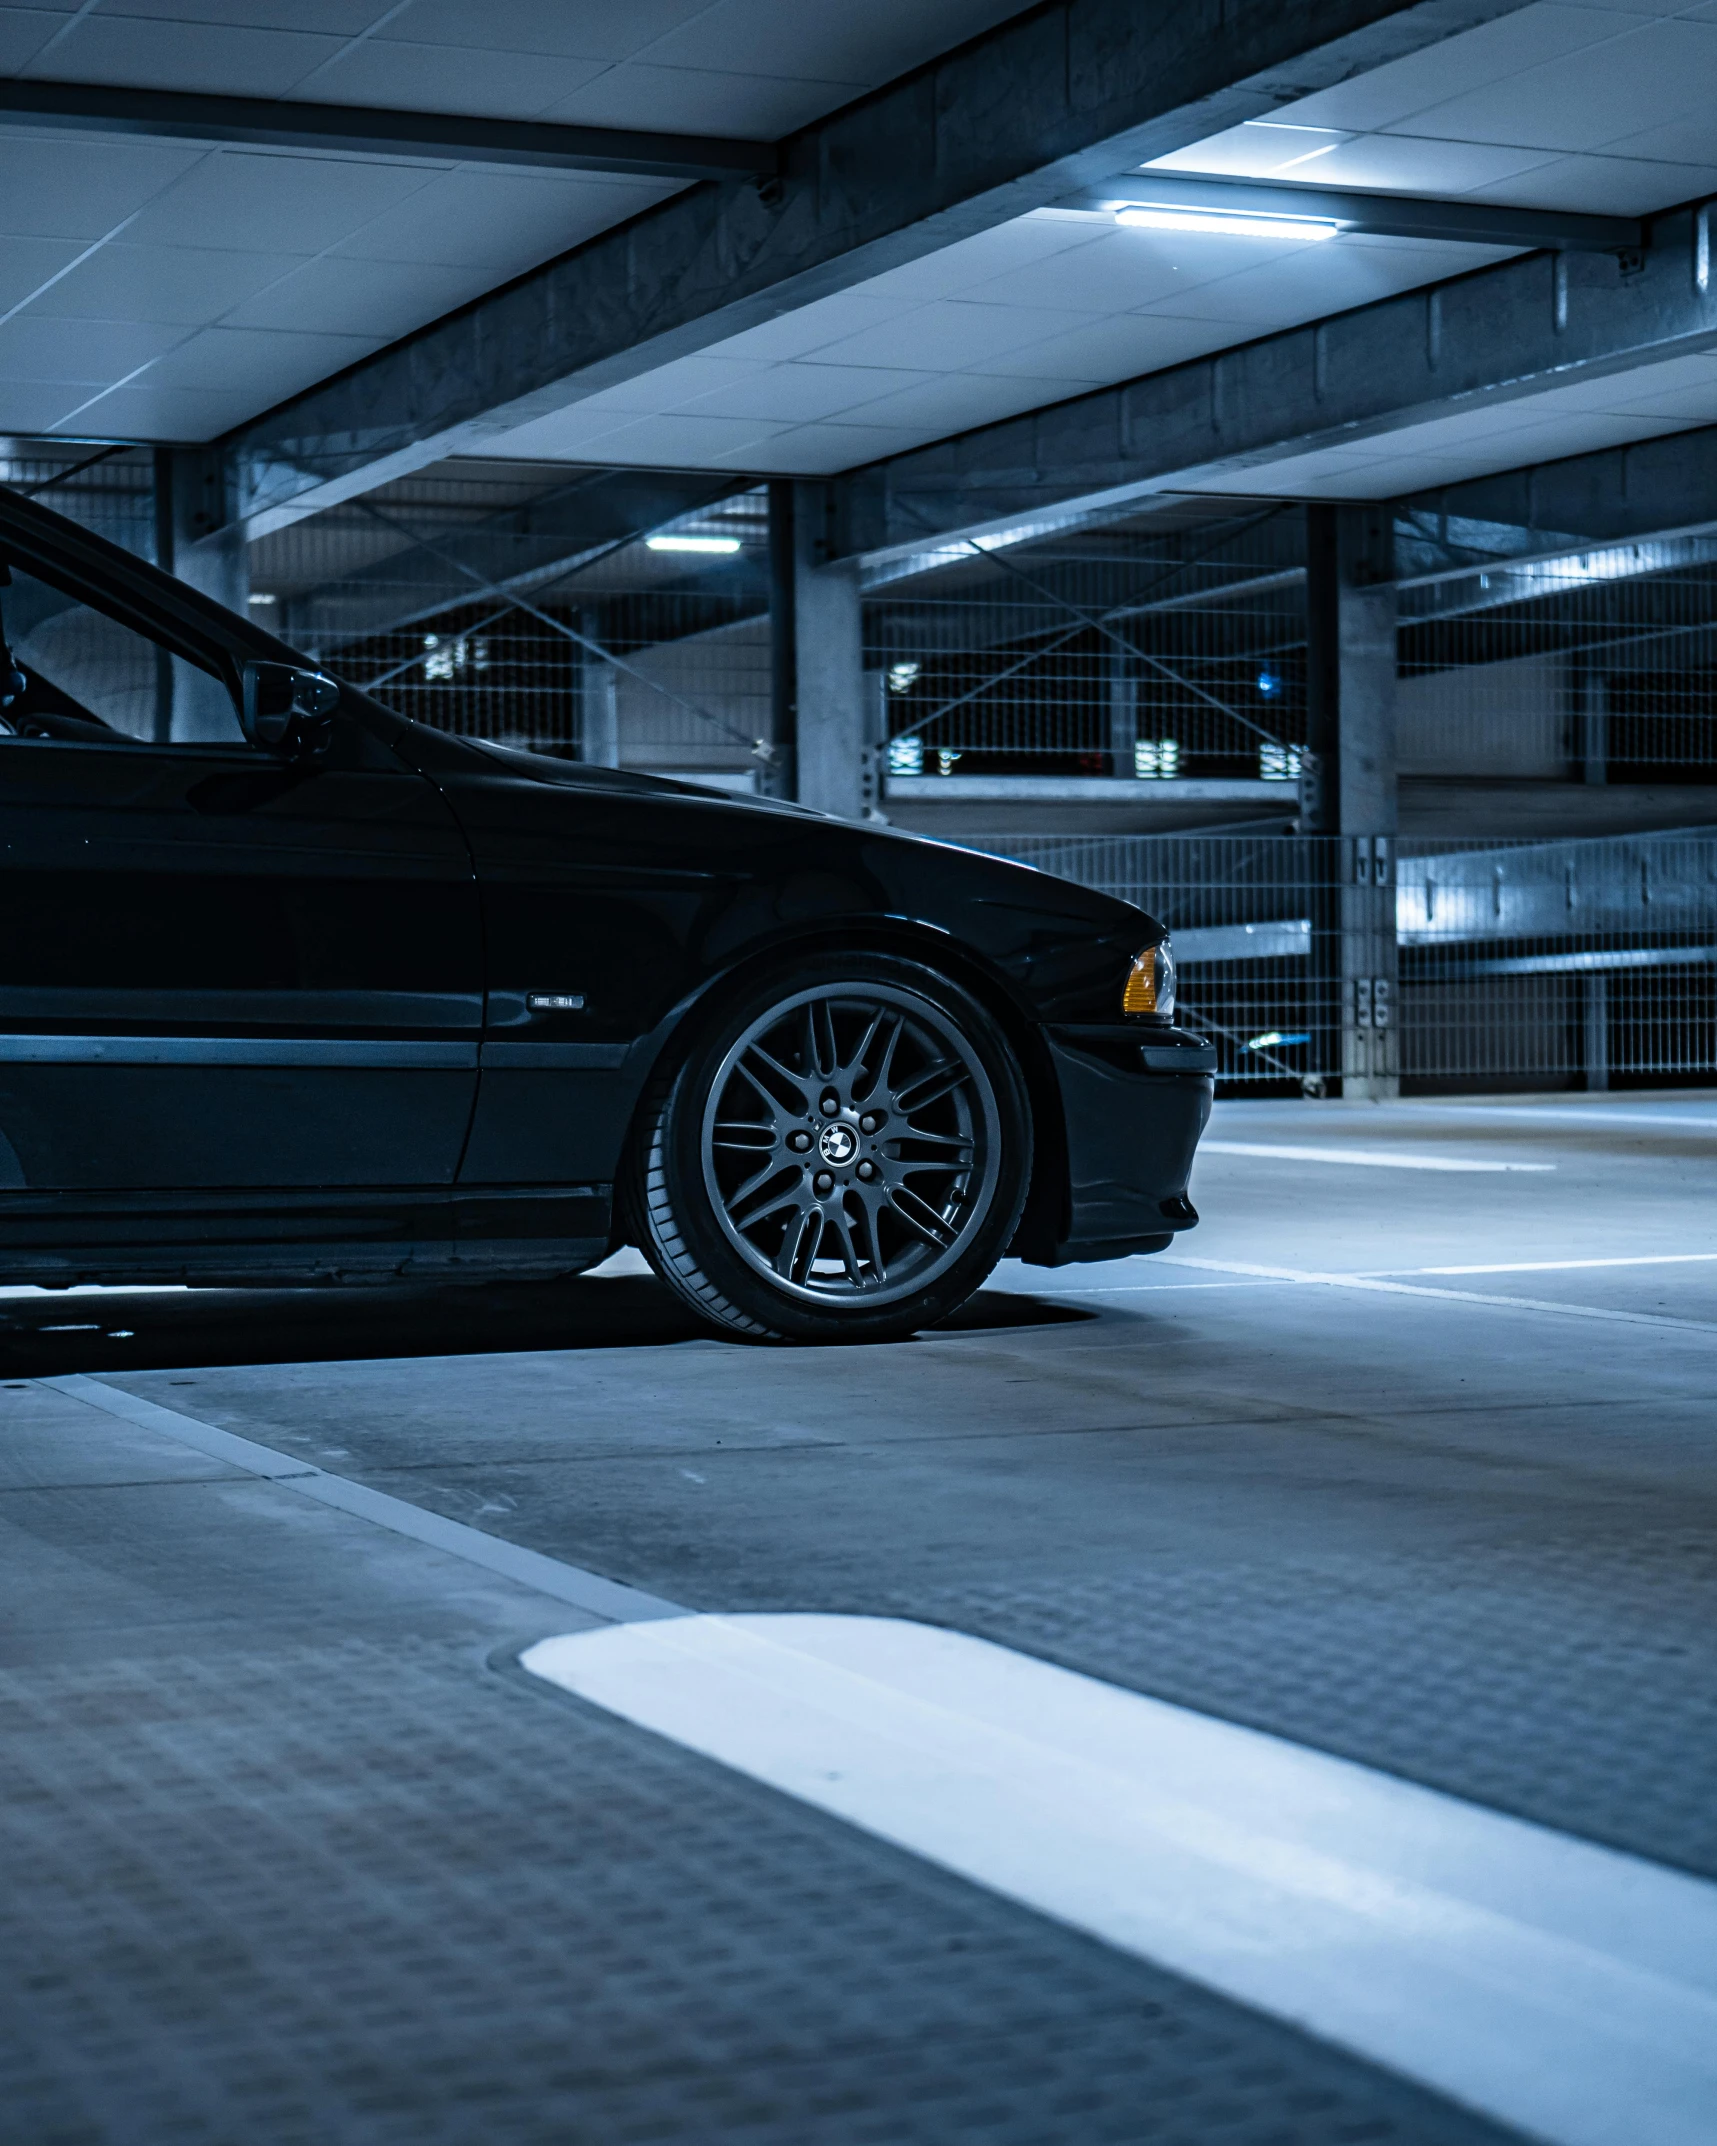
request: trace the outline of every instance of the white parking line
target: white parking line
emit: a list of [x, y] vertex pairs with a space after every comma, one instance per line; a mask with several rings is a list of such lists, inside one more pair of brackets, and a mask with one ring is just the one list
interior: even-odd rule
[[1558, 2146], [1710, 2146], [1717, 2137], [1717, 1888], [1314, 1751], [1141, 1696], [960, 1633], [890, 1619], [749, 1614], [620, 1627], [541, 1641], [521, 1657], [528, 1670], [596, 1705], [1045, 1914], [1280, 2018]]
[[1618, 1124], [1648, 1126], [1658, 1130], [1717, 1130], [1717, 1117], [1672, 1114], [1676, 1106], [1665, 1106], [1664, 1114], [1643, 1110], [1526, 1105], [1522, 1106], [1433, 1104], [1415, 1102], [1408, 1107], [1415, 1113], [1430, 1112], [1455, 1118], [1485, 1117], [1527, 1126], [1540, 1120], [1600, 1126]]
[[1327, 1756], [1089, 1679], [963, 1635], [879, 1618], [708, 1616], [482, 1533], [91, 1377], [76, 1375], [34, 1382], [305, 1496], [621, 1623], [529, 1648], [525, 1666], [561, 1687], [981, 1884], [1562, 2146], [1714, 2146], [1717, 2129], [1717, 1888]]
[[69, 1285], [62, 1289], [52, 1289], [38, 1285], [0, 1285], [0, 1299], [24, 1298], [28, 1297], [61, 1299], [74, 1297], [176, 1293], [188, 1293], [189, 1285], [149, 1285], [145, 1284], [101, 1285]]
[[1383, 1150], [1265, 1144], [1206, 1138], [1200, 1141], [1198, 1152], [1357, 1166], [1469, 1173], [1550, 1172], [1558, 1166], [1550, 1163], [1473, 1160], [1402, 1154]]
[[1415, 1274], [1456, 1276], [1532, 1272], [1552, 1272], [1705, 1263], [1717, 1263], [1717, 1252], [1626, 1256], [1595, 1259], [1521, 1262], [1468, 1265], [1433, 1266], [1407, 1270], [1375, 1270], [1378, 1275]]
[[1430, 1287], [1368, 1274], [1303, 1270], [1245, 1262], [1224, 1262], [1178, 1253], [1158, 1255], [1168, 1265], [1271, 1280], [1462, 1303], [1574, 1317], [1588, 1323], [1619, 1323], [1711, 1335], [1717, 1333], [1717, 1322], [1707, 1322], [1552, 1300]]

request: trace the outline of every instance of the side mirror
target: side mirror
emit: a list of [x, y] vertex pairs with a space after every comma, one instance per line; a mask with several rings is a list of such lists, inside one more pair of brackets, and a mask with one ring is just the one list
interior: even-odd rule
[[338, 682], [322, 673], [265, 661], [246, 662], [242, 678], [241, 726], [248, 740], [259, 747], [295, 758], [310, 758], [327, 748], [334, 713], [342, 695]]

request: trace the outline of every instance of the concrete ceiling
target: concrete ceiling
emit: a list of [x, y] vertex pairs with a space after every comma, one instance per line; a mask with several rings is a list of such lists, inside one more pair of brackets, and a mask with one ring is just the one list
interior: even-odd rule
[[[452, 158], [377, 157], [128, 139], [0, 125], [0, 432], [193, 441], [208, 439], [661, 200], [683, 183], [582, 172], [505, 170]], [[791, 0], [404, 0], [52, 0], [0, 11], [0, 73], [37, 79], [773, 139], [1021, 10], [1021, 0], [868, 0], [862, 9], [808, 8]]]
[[[682, 182], [454, 161], [103, 138], [0, 127], [0, 430], [101, 438], [207, 440], [665, 198]], [[1044, 206], [483, 439], [489, 457], [767, 474], [829, 475], [1481, 268], [1507, 256], [1496, 247], [1346, 234], [1327, 244], [1120, 228], [1100, 211]], [[1015, 0], [882, 0], [846, 11], [782, 0], [114, 0], [0, 10], [0, 68], [33, 78], [759, 137], [785, 134], [1022, 10]], [[1156, 159], [1152, 169], [1638, 216], [1717, 191], [1717, 2], [1538, 0]], [[1372, 497], [1717, 421], [1717, 360], [1682, 358], [1249, 470], [1234, 485], [1252, 494]]]
[[991, 421], [1505, 258], [1505, 249], [1353, 236], [1325, 245], [1118, 228], [1108, 214], [1043, 209], [781, 318], [490, 441], [489, 452], [816, 475], [833, 473]]
[[1249, 122], [1157, 160], [1155, 168], [1423, 194], [1551, 209], [1640, 216], [1717, 191], [1717, 125], [1711, 108], [1717, 75], [1717, 0], [1691, 4], [1572, 5], [1542, 2], [1281, 108], [1268, 122]]
[[[1347, 235], [1322, 245], [1118, 228], [1102, 214], [1045, 208], [490, 441], [490, 451], [826, 475], [1505, 259], [1503, 249]], [[1717, 190], [1717, 0], [1681, 8], [1531, 5], [1154, 161], [1154, 169], [1623, 215], [1642, 215]], [[1236, 490], [1373, 497], [1452, 477], [1717, 420], [1717, 362], [1710, 376], [1615, 381], [1420, 428], [1386, 452], [1377, 440], [1234, 479]]]

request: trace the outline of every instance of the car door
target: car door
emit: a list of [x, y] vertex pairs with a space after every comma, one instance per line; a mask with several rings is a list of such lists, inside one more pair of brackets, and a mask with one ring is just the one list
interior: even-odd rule
[[295, 763], [251, 748], [232, 707], [237, 656], [177, 633], [140, 631], [135, 589], [118, 617], [58, 562], [29, 557], [0, 530], [11, 573], [0, 595], [0, 1179], [15, 1188], [83, 1190], [449, 1186], [456, 1175], [475, 1095], [483, 984], [480, 913], [466, 844], [434, 785], [396, 759], [359, 708], [341, 707], [325, 754]]
[[700, 974], [724, 957], [720, 918], [734, 919], [735, 892], [763, 868], [768, 842], [717, 799], [648, 792], [602, 770], [515, 771], [498, 755], [485, 768], [467, 751], [433, 766], [470, 840], [482, 886], [489, 981], [481, 1089], [460, 1183], [467, 1185], [605, 1183], [613, 1179], [641, 1080], [641, 1049]]

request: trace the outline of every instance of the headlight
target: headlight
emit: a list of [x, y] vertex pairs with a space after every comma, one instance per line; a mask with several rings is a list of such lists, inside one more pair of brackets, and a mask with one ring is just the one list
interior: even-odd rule
[[1167, 938], [1158, 946], [1135, 955], [1123, 993], [1122, 1012], [1129, 1015], [1154, 1015], [1164, 1018], [1173, 1017], [1176, 1000], [1176, 973], [1170, 942]]

